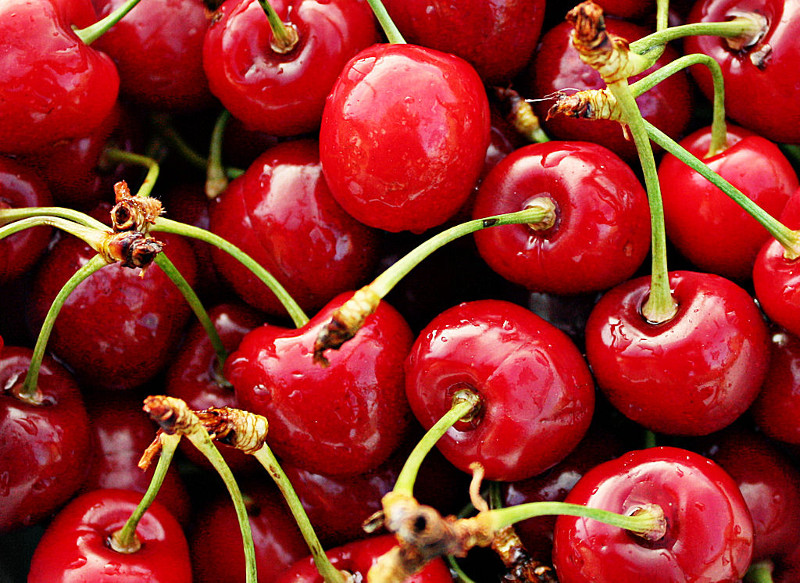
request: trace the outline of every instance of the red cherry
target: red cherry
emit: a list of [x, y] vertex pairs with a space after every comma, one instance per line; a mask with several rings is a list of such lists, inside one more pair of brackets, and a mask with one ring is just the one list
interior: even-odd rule
[[89, 421], [78, 386], [70, 374], [56, 362], [48, 357], [43, 360], [38, 381], [38, 390], [41, 394], [42, 405], [34, 405], [19, 399], [14, 393], [14, 388], [19, 389], [29, 367], [32, 351], [23, 347], [4, 346], [0, 358], [0, 475], [0, 533], [33, 524], [46, 517], [68, 500], [77, 490], [85, 478], [91, 453]]
[[599, 387], [614, 406], [632, 420], [656, 432], [684, 435], [705, 435], [729, 425], [747, 409], [756, 397], [766, 374], [769, 358], [768, 333], [763, 319], [752, 298], [738, 285], [716, 275], [681, 271], [670, 273], [670, 284], [673, 296], [678, 305], [677, 314], [669, 321], [659, 324], [648, 323], [640, 311], [650, 289], [650, 276], [630, 280], [609, 291], [596, 305], [586, 325], [586, 353]]
[[405, 230], [420, 232], [440, 224], [455, 214], [468, 197], [480, 174], [489, 140], [490, 116], [488, 101], [481, 79], [466, 62], [454, 56], [409, 44], [379, 44], [365, 49], [348, 63], [336, 83], [326, 104], [320, 132], [320, 156], [325, 176], [333, 195], [346, 211], [365, 224], [395, 232]]
[[136, 529], [136, 534], [142, 544], [138, 552], [122, 553], [111, 549], [107, 543], [108, 537], [123, 526], [138, 504], [141, 494], [127, 490], [107, 489], [90, 492], [77, 498], [61, 511], [45, 532], [34, 554], [28, 579], [28, 583], [78, 583], [88, 581], [99, 583], [110, 583], [121, 580], [173, 583], [188, 583], [192, 580], [188, 546], [180, 526], [173, 516], [156, 501], [143, 516]]
[[[770, 234], [737, 204], [710, 182], [669, 153], [663, 159], [659, 167], [659, 172], [667, 235], [676, 248], [698, 268], [737, 280], [750, 279], [756, 255]], [[779, 216], [789, 198], [800, 185], [792, 166], [776, 145], [744, 129], [728, 125], [728, 148], [710, 158], [706, 158], [711, 140], [711, 127], [700, 129], [683, 140], [680, 144], [746, 195], [772, 216]]]
[[484, 467], [487, 479], [503, 481], [520, 480], [540, 473], [562, 460], [578, 443], [588, 428], [594, 405], [594, 384], [586, 364], [578, 350], [562, 332], [528, 310], [511, 303], [497, 300], [484, 300], [461, 304], [440, 314], [422, 331], [410, 353], [406, 365], [406, 392], [413, 412], [424, 428], [429, 428], [451, 408], [453, 397], [460, 390], [468, 390], [481, 397], [480, 411], [471, 422], [458, 422], [436, 445], [456, 467], [468, 473], [471, 462], [479, 461]]
[[507, 279], [535, 291], [544, 291], [559, 294], [573, 294], [603, 290], [622, 282], [636, 271], [649, 251], [650, 243], [649, 210], [646, 193], [632, 170], [609, 149], [587, 142], [550, 142], [526, 146], [517, 150], [498, 163], [481, 184], [473, 213], [478, 218], [522, 210], [536, 198], [545, 198], [555, 205], [556, 220], [551, 227], [539, 230], [527, 225], [512, 225], [475, 232], [475, 239], [481, 255], [492, 268]]
[[355, 474], [374, 469], [389, 457], [403, 439], [410, 418], [404, 392], [403, 362], [413, 341], [412, 333], [400, 314], [385, 302], [380, 304], [355, 337], [329, 356], [330, 366], [323, 367], [313, 362], [314, 343], [321, 329], [330, 322], [333, 312], [353, 295], [346, 292], [336, 297], [303, 327], [293, 330], [267, 324], [247, 334], [236, 352], [230, 355], [225, 367], [225, 376], [234, 385], [239, 402], [247, 409], [266, 416], [270, 425], [270, 444], [278, 456], [314, 472], [329, 474]]
[[573, 488], [565, 501], [628, 515], [646, 504], [656, 504], [665, 512], [667, 533], [658, 541], [647, 541], [622, 529], [587, 518], [561, 516], [556, 520], [553, 560], [559, 580], [572, 583], [634, 583], [646, 579], [654, 583], [681, 581], [731, 583], [741, 580], [749, 566], [753, 547], [753, 525], [745, 502], [735, 482], [717, 465], [700, 455], [679, 448], [657, 447], [632, 452], [591, 469]]
[[[725, 38], [714, 36], [690, 36], [683, 41], [686, 53], [704, 53], [714, 58], [721, 66], [725, 87], [725, 112], [731, 119], [772, 141], [796, 143], [800, 142], [800, 113], [795, 96], [800, 90], [800, 71], [795, 65], [800, 57], [800, 47], [797, 42], [800, 31], [800, 0], [701, 0], [695, 4], [689, 16], [689, 22], [714, 22], [727, 20], [738, 12], [751, 11], [766, 18], [767, 28], [754, 45], [742, 49], [730, 47]], [[691, 71], [706, 96], [713, 95], [710, 78], [704, 68], [692, 66]]]
[[345, 63], [359, 51], [377, 41], [377, 34], [371, 10], [365, 0], [271, 0], [271, 4], [283, 22], [289, 22], [296, 28], [299, 40], [287, 54], [280, 54], [271, 48], [273, 36], [264, 10], [259, 4], [245, 0], [227, 0], [215, 12], [204, 43], [203, 62], [211, 91], [233, 115], [253, 129], [275, 135], [290, 136], [316, 131], [319, 127], [326, 98]]
[[108, 56], [87, 46], [73, 31], [72, 26], [83, 27], [94, 23], [97, 19], [90, 0], [57, 1], [53, 0], [6, 0], [0, 7], [0, 36], [3, 40], [4, 49], [0, 67], [0, 100], [3, 104], [3, 114], [0, 118], [0, 153], [32, 153], [62, 139], [71, 139], [86, 135], [104, 121], [116, 101], [119, 82], [117, 70]]

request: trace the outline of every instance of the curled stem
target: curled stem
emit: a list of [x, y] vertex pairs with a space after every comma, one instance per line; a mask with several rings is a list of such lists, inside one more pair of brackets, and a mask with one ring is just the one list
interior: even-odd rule
[[132, 164], [144, 167], [148, 169], [146, 176], [135, 196], [142, 197], [149, 197], [160, 173], [160, 167], [157, 161], [150, 157], [137, 154], [116, 148], [107, 148], [104, 152], [104, 156], [111, 162]]

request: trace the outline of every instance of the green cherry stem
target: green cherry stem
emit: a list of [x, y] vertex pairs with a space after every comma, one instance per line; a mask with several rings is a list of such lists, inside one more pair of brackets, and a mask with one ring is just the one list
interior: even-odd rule
[[[0, 240], [15, 233], [32, 227], [41, 226], [48, 226], [57, 228], [73, 235], [81, 239], [94, 248], [97, 249], [103, 234], [109, 231], [107, 227], [103, 225], [101, 230], [97, 228], [52, 215], [32, 214], [27, 217], [16, 220], [0, 227]], [[33, 209], [28, 209], [29, 213]]]
[[0, 208], [0, 226], [23, 219], [38, 217], [56, 217], [65, 219], [86, 227], [90, 227], [100, 230], [108, 230], [107, 226], [89, 215], [72, 209], [60, 207], [22, 207], [20, 208]]
[[258, 0], [258, 2], [266, 14], [272, 33], [272, 40], [270, 45], [272, 50], [280, 54], [287, 54], [295, 47], [299, 39], [299, 35], [295, 26], [289, 23], [284, 23], [271, 5], [268, 0]]
[[390, 44], [407, 44], [401, 33], [391, 18], [381, 0], [367, 0]]
[[773, 574], [774, 566], [770, 560], [753, 563], [748, 570], [743, 581], [746, 583], [773, 583], [774, 581]]
[[224, 109], [215, 122], [211, 137], [208, 162], [206, 172], [205, 192], [208, 198], [212, 199], [224, 192], [228, 185], [228, 179], [222, 161], [222, 145], [225, 129], [230, 118], [230, 112]]
[[669, 0], [657, 0], [656, 17], [656, 31], [662, 31], [669, 27]]
[[197, 239], [212, 245], [229, 254], [240, 262], [265, 284], [277, 297], [287, 311], [295, 326], [299, 328], [308, 322], [309, 318], [277, 279], [252, 258], [237, 247], [221, 237], [203, 229], [161, 217], [159, 217], [150, 232], [168, 232]]
[[111, 162], [132, 164], [145, 167], [148, 171], [139, 189], [135, 196], [148, 197], [150, 195], [160, 172], [160, 168], [158, 162], [152, 158], [115, 148], [107, 148], [104, 152], [104, 157]]
[[302, 505], [292, 485], [269, 446], [266, 443], [259, 449], [253, 455], [272, 477], [282, 494], [310, 550], [315, 566], [326, 583], [347, 583], [349, 578], [333, 566], [326, 554]]
[[748, 197], [711, 169], [704, 163], [650, 123], [645, 121], [647, 133], [651, 139], [665, 150], [689, 166], [715, 185], [740, 206], [767, 230], [784, 247], [786, 259], [791, 260], [800, 257], [800, 231], [791, 230], [762, 209]]
[[454, 574], [456, 583], [477, 583], [472, 579], [470, 578], [462, 568], [458, 562], [455, 556], [451, 555], [447, 555], [446, 558], [449, 567]]
[[118, 7], [105, 17], [91, 25], [82, 29], [73, 27], [73, 31], [81, 40], [84, 44], [89, 45], [99, 38], [116, 24], [129, 12], [138, 4], [140, 0], [129, 0]]
[[115, 551], [127, 554], [138, 551], [141, 547], [141, 543], [136, 535], [136, 527], [156, 497], [165, 478], [172, 459], [181, 438], [179, 434], [171, 435], [163, 432], [159, 434], [161, 446], [160, 456], [150, 483], [140, 502], [123, 527], [111, 535], [108, 540], [109, 546]]

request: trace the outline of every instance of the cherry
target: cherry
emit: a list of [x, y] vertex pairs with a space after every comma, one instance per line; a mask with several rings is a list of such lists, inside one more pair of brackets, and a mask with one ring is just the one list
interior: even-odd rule
[[571, 490], [564, 501], [629, 515], [646, 505], [655, 504], [665, 512], [667, 532], [658, 540], [648, 541], [619, 528], [586, 518], [559, 516], [555, 527], [553, 561], [560, 581], [603, 583], [629, 583], [646, 578], [654, 583], [681, 581], [713, 581], [717, 583], [733, 583], [741, 580], [749, 566], [753, 548], [753, 524], [743, 497], [732, 478], [717, 465], [699, 454], [672, 447], [656, 447], [631, 452], [616, 459], [599, 465], [585, 474]]
[[400, 314], [383, 301], [368, 319], [359, 334], [337, 351], [331, 351], [328, 368], [320, 366], [313, 361], [314, 345], [321, 329], [328, 324], [334, 311], [351, 297], [352, 293], [343, 293], [332, 300], [303, 327], [293, 330], [267, 324], [248, 333], [226, 363], [225, 376], [234, 385], [240, 404], [249, 410], [267, 417], [270, 425], [270, 445], [278, 456], [314, 472], [329, 474], [355, 474], [374, 469], [389, 457], [403, 439], [410, 417], [404, 393], [403, 362], [413, 341], [412, 333]]
[[[708, 271], [736, 280], [750, 279], [756, 255], [769, 237], [768, 232], [759, 226], [753, 218], [715, 186], [672, 155], [666, 155], [660, 164], [659, 171], [667, 234], [670, 240], [680, 252], [701, 270]], [[711, 140], [711, 126], [698, 130], [683, 140], [680, 144], [754, 201], [771, 216], [779, 216], [789, 198], [800, 185], [792, 166], [775, 144], [747, 130], [729, 125], [727, 132], [727, 148], [711, 157], [707, 156]]]
[[191, 582], [191, 568], [187, 543], [180, 526], [170, 512], [158, 503], [152, 505], [137, 526], [136, 535], [141, 543], [141, 549], [131, 553], [118, 552], [109, 547], [108, 538], [125, 524], [141, 498], [139, 493], [126, 490], [107, 489], [89, 492], [77, 498], [62, 510], [48, 527], [34, 554], [28, 579], [29, 583], [77, 583], [83, 581], [102, 583], [121, 580], [180, 583]]
[[646, 193], [632, 170], [609, 149], [587, 142], [548, 142], [523, 147], [508, 155], [489, 173], [480, 186], [473, 213], [478, 218], [522, 210], [535, 199], [549, 200], [555, 207], [553, 220], [541, 225], [511, 225], [478, 231], [474, 236], [481, 255], [492, 268], [507, 279], [535, 291], [563, 294], [578, 294], [610, 288], [630, 277], [638, 268], [648, 253], [650, 244], [649, 210]]
[[654, 431], [670, 434], [703, 435], [716, 431], [730, 424], [748, 408], [755, 398], [766, 374], [769, 360], [768, 332], [760, 312], [747, 292], [732, 282], [716, 275], [681, 271], [670, 273], [669, 285], [678, 309], [675, 316], [659, 325], [648, 322], [640, 311], [649, 294], [650, 276], [627, 281], [606, 293], [592, 311], [586, 326], [586, 354], [599, 387], [614, 406], [632, 420]]
[[0, 34], [5, 46], [0, 75], [0, 100], [5, 104], [0, 124], [0, 153], [32, 153], [62, 139], [71, 139], [86, 135], [103, 122], [116, 101], [119, 83], [117, 70], [109, 57], [85, 44], [71, 27], [86, 27], [97, 20], [90, 0], [7, 0], [0, 9]]
[[351, 59], [339, 77], [325, 106], [320, 133], [320, 157], [324, 173], [333, 195], [347, 212], [368, 225], [394, 232], [406, 230], [420, 232], [440, 224], [452, 216], [467, 199], [481, 171], [490, 135], [490, 110], [481, 79], [466, 62], [454, 56], [413, 45], [399, 44], [379, 44], [366, 49]]
[[4, 346], [0, 355], [0, 482], [0, 532], [6, 532], [35, 523], [48, 516], [68, 500], [77, 490], [85, 478], [91, 453], [89, 421], [77, 383], [65, 369], [49, 357], [45, 357], [41, 366], [37, 392], [38, 402], [34, 403], [19, 399], [18, 393], [30, 363], [32, 351], [24, 347]]
[[436, 445], [455, 467], [467, 472], [471, 463], [477, 461], [484, 466], [487, 479], [505, 481], [519, 480], [538, 474], [559, 462], [576, 446], [588, 428], [594, 405], [594, 384], [586, 364], [578, 350], [562, 332], [525, 308], [500, 300], [481, 300], [458, 305], [437, 316], [421, 333], [415, 342], [406, 362], [406, 393], [413, 412], [424, 428], [430, 428], [451, 408], [453, 400], [462, 390], [471, 393], [480, 399], [480, 409], [471, 421], [459, 421]]
[[[713, 36], [692, 36], [683, 40], [686, 52], [703, 53], [714, 58], [721, 65], [725, 88], [725, 110], [727, 115], [737, 123], [772, 141], [796, 143], [800, 142], [800, 116], [794, 96], [800, 88], [800, 73], [794, 64], [800, 56], [800, 49], [796, 40], [800, 32], [800, 0], [703, 0], [696, 2], [689, 16], [689, 22], [706, 22], [725, 21], [737, 12], [754, 12], [766, 18], [766, 28], [753, 45], [744, 47], [734, 46], [724, 38]], [[710, 78], [703, 68], [693, 67], [691, 71], [703, 92], [709, 97], [712, 93]]]
[[534, 52], [543, 22], [545, 0], [504, 0], [497, 2], [464, 2], [455, 4], [439, 0], [434, 2], [418, 0], [386, 0], [384, 4], [392, 18], [408, 42], [457, 55], [470, 63], [487, 84], [506, 84], [524, 68]]
[[294, 29], [298, 41], [284, 54], [272, 48], [273, 34], [267, 17], [259, 3], [246, 0], [227, 0], [215, 12], [204, 43], [203, 64], [212, 92], [232, 114], [253, 129], [275, 135], [290, 136], [316, 131], [319, 127], [326, 98], [345, 63], [359, 51], [378, 40], [373, 14], [365, 1], [325, 0], [271, 0], [271, 4], [280, 18]]

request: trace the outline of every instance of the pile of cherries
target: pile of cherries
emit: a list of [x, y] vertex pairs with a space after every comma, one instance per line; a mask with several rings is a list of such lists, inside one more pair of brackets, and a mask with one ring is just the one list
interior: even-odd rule
[[[495, 0], [1, 0], [0, 22], [0, 582], [170, 581], [260, 582], [455, 581], [600, 582], [797, 583], [800, 578], [800, 187], [800, 0], [595, 1]], [[232, 410], [251, 424], [220, 427]], [[222, 459], [197, 443], [213, 437]], [[255, 447], [241, 443], [268, 425]]]

